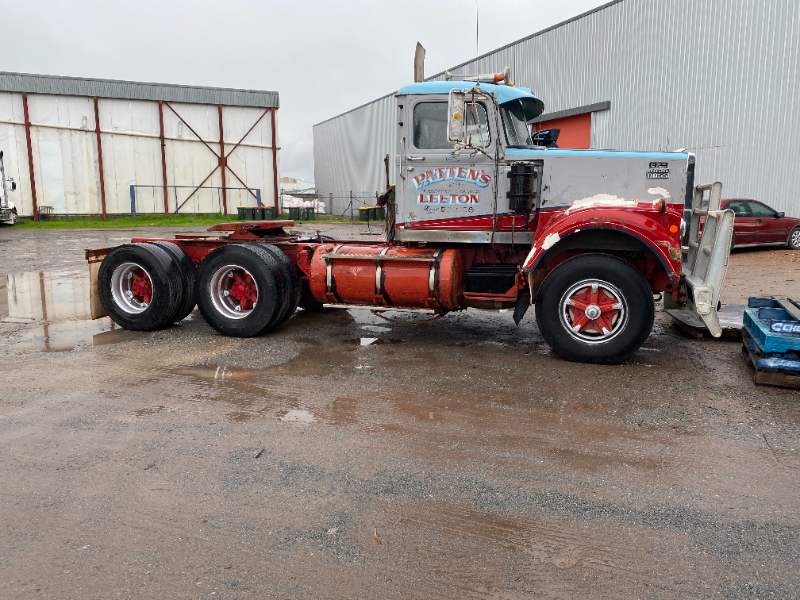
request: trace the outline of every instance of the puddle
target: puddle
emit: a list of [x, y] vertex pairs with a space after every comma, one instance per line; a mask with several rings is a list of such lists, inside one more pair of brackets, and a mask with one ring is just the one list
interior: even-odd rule
[[[198, 393], [196, 397], [204, 400], [225, 402], [244, 408], [262, 404], [273, 404], [286, 400], [263, 386], [263, 371], [252, 369], [234, 369], [223, 366], [196, 366], [171, 369], [170, 374], [188, 378], [187, 384], [198, 388]], [[255, 415], [242, 411], [227, 414], [227, 418], [236, 421], [244, 421]]]
[[[111, 329], [93, 336], [92, 341], [93, 345], [100, 346], [119, 343], [134, 340], [143, 336], [145, 332], [130, 331], [116, 327], [115, 323], [109, 319]], [[99, 319], [94, 323], [99, 323], [105, 319]]]
[[196, 378], [221, 382], [254, 382], [262, 371], [245, 369], [233, 369], [223, 366], [196, 366], [175, 369], [172, 372], [178, 375], [190, 376]]
[[22, 339], [13, 345], [15, 350], [53, 352], [68, 351], [80, 346], [113, 344], [135, 339], [141, 336], [141, 332], [128, 332], [121, 329], [108, 317], [92, 321], [90, 314], [88, 273], [80, 271], [62, 272], [34, 272], [8, 275], [0, 283], [0, 323], [31, 325], [22, 335]]
[[354, 355], [349, 353], [345, 345], [359, 344], [359, 340], [339, 340], [333, 339], [322, 342], [318, 340], [302, 339], [296, 340], [309, 345], [302, 350], [298, 356], [281, 365], [264, 369], [261, 373], [265, 375], [319, 376], [331, 375], [336, 367], [348, 366], [354, 359]]
[[305, 425], [311, 424], [318, 420], [312, 413], [306, 410], [298, 409], [293, 409], [286, 412], [277, 418], [282, 421], [287, 422], [306, 424]]
[[89, 289], [88, 269], [86, 272], [35, 272], [7, 275], [5, 279], [5, 298], [0, 299], [0, 319], [47, 321], [58, 321], [90, 318]]

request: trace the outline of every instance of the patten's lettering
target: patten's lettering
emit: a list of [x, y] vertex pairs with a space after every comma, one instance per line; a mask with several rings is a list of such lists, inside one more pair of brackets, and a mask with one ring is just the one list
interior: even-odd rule
[[475, 184], [481, 187], [487, 187], [491, 180], [491, 175], [482, 169], [478, 170], [461, 167], [445, 167], [430, 170], [413, 178], [415, 189], [419, 189], [426, 186], [443, 181], [463, 181]]

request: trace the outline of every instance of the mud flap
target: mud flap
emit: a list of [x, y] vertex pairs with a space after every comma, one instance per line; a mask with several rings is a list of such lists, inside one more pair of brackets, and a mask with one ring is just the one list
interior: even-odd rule
[[87, 249], [85, 252], [85, 257], [88, 263], [89, 268], [90, 296], [90, 312], [92, 320], [108, 316], [108, 314], [101, 302], [98, 287], [98, 279], [100, 266], [105, 256], [111, 252], [115, 247], [107, 248], [93, 250]]
[[531, 304], [531, 297], [529, 291], [525, 291], [518, 296], [513, 315], [513, 319], [516, 325], [519, 325]]
[[[683, 281], [687, 289], [687, 298], [689, 306], [703, 322], [714, 337], [721, 337], [722, 330], [717, 313], [717, 308], [728, 266], [731, 241], [733, 233], [734, 215], [732, 210], [720, 210], [722, 184], [718, 182], [710, 185], [695, 186], [689, 228], [687, 259], [682, 265]], [[707, 210], [701, 209], [705, 192], [710, 192]], [[700, 220], [704, 216], [705, 222], [700, 236]]]

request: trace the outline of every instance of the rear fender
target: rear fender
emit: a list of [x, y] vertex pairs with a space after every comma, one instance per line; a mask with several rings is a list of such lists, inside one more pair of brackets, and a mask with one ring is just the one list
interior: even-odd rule
[[[526, 272], [533, 272], [550, 250], [558, 252], [557, 245], [564, 238], [582, 231], [602, 229], [618, 232], [636, 238], [658, 258], [671, 282], [678, 283], [681, 275], [681, 253], [679, 233], [672, 234], [662, 223], [663, 214], [654, 215], [652, 211], [638, 211], [634, 209], [614, 209], [604, 208], [603, 210], [591, 209], [582, 210], [571, 214], [566, 213], [550, 222], [542, 233], [538, 234], [522, 268]], [[680, 220], [680, 216], [672, 215], [677, 224]]]

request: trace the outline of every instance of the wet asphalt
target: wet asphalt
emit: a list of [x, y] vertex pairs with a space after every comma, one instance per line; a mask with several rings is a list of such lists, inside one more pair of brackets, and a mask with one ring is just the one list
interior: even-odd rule
[[[509, 312], [464, 311], [427, 324], [388, 323], [366, 311], [298, 312], [284, 327], [262, 338], [243, 340], [218, 336], [196, 312], [179, 325], [147, 335], [121, 331], [107, 319], [88, 320], [88, 282], [82, 249], [123, 243], [133, 236], [197, 232], [187, 229], [44, 231], [0, 229], [0, 598], [613, 598], [799, 598], [800, 590], [800, 391], [755, 386], [737, 341], [697, 340], [681, 334], [659, 308], [652, 337], [627, 364], [601, 367], [566, 362], [548, 350], [530, 312], [517, 328]], [[756, 294], [797, 295], [800, 253], [783, 250], [746, 250], [733, 252], [724, 301], [737, 304]], [[338, 225], [323, 232], [374, 240], [362, 226]]]

